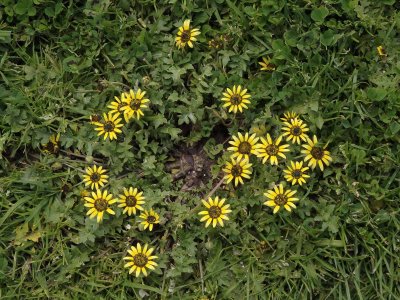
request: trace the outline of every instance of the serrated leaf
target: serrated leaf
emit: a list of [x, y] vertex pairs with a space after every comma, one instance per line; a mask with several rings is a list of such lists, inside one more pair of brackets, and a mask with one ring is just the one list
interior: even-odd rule
[[159, 126], [168, 122], [168, 121], [163, 115], [159, 114], [155, 115], [153, 115], [146, 118], [154, 125], [154, 128], [158, 128]]
[[172, 139], [177, 139], [179, 134], [182, 130], [178, 128], [167, 127], [163, 127], [165, 128], [160, 129], [160, 132], [165, 133], [170, 135]]

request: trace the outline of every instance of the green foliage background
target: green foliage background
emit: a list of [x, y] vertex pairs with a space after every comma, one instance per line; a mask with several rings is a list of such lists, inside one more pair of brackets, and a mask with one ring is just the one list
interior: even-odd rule
[[[399, 52], [400, 6], [396, 0], [369, 1], [345, 0], [307, 1], [285, 0], [114, 1], [0, 0], [0, 11], [0, 284], [0, 299], [133, 299], [323, 299], [396, 299], [400, 297], [399, 188], [400, 142]], [[323, 172], [315, 171], [306, 186], [298, 192], [301, 199], [297, 210], [273, 215], [271, 209], [262, 205], [265, 190], [282, 180], [281, 170], [254, 161], [253, 178], [235, 191], [231, 186], [222, 186], [215, 194], [227, 198], [233, 209], [225, 228], [205, 229], [197, 216], [199, 202], [217, 182], [220, 169], [229, 154], [224, 152], [222, 144], [230, 135], [260, 127], [276, 136], [280, 129], [279, 115], [288, 110], [299, 112], [320, 140], [328, 144], [335, 162]], [[134, 185], [144, 190], [148, 207], [152, 206], [161, 214], [161, 224], [152, 232], [139, 230], [135, 219], [118, 214], [100, 224], [86, 218], [81, 195], [81, 173], [94, 162], [105, 165], [111, 177], [109, 190], [117, 196], [124, 186]], [[147, 91], [152, 104], [142, 120], [129, 123], [118, 142], [102, 142], [88, 122], [88, 116], [105, 110], [108, 103], [127, 88], [139, 87]], [[129, 245], [138, 241], [156, 246], [160, 267], [146, 278], [137, 279], [124, 269], [122, 259]], [[204, 161], [211, 163], [209, 178], [189, 189], [184, 188], [187, 176], [175, 181], [167, 164], [200, 148]], [[251, 108], [235, 118], [222, 109], [220, 99], [222, 91], [233, 84], [243, 84], [252, 95]], [[193, 50], [180, 51], [173, 45], [177, 29], [187, 17], [202, 33]], [[54, 132], [61, 132], [61, 152], [56, 155], [45, 155], [39, 150]], [[270, 56], [277, 67], [273, 73], [260, 72], [258, 64], [262, 56]], [[230, 38], [221, 50], [209, 49], [207, 41], [222, 34]], [[375, 49], [382, 44], [389, 55], [380, 58]]]

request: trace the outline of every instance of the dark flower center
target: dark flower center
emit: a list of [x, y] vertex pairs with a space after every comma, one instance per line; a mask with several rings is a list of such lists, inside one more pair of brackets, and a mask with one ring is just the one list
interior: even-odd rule
[[214, 219], [219, 218], [222, 212], [221, 208], [217, 206], [211, 206], [209, 209], [209, 216]]
[[53, 152], [55, 145], [56, 144], [51, 143], [47, 143], [49, 144], [46, 144], [47, 149], [51, 152]]
[[293, 178], [298, 179], [302, 177], [302, 173], [301, 170], [297, 169], [293, 170], [291, 175], [292, 175]]
[[101, 176], [99, 173], [95, 172], [91, 174], [90, 177], [91, 181], [94, 182], [98, 182], [100, 180]]
[[232, 176], [237, 177], [239, 177], [242, 173], [243, 170], [241, 166], [239, 165], [234, 165], [231, 170], [231, 172]]
[[136, 111], [140, 109], [141, 104], [141, 100], [135, 100], [130, 103], [130, 108], [131, 106], [132, 110]]
[[313, 147], [310, 152], [314, 159], [319, 160], [321, 160], [323, 158], [324, 154], [324, 152], [322, 148], [318, 147]]
[[242, 97], [238, 94], [234, 94], [230, 97], [232, 98], [230, 99], [232, 104], [235, 105], [239, 105], [242, 101]]
[[147, 222], [151, 224], [154, 223], [155, 223], [156, 219], [156, 217], [154, 216], [148, 216], [147, 218]]
[[115, 127], [114, 123], [110, 121], [107, 121], [104, 125], [104, 131], [109, 132], [113, 132]]
[[275, 65], [271, 63], [267, 63], [266, 66], [266, 67], [271, 69], [275, 69], [277, 67]]
[[130, 195], [126, 197], [126, 206], [131, 207], [135, 207], [137, 203], [137, 199], [134, 196]]
[[276, 156], [279, 151], [279, 149], [276, 145], [270, 144], [272, 145], [268, 145], [265, 150], [266, 151], [268, 155], [272, 156]]
[[188, 42], [190, 40], [191, 36], [191, 35], [189, 30], [184, 30], [181, 35], [181, 41], [184, 43]]
[[297, 126], [293, 126], [290, 131], [290, 133], [294, 136], [300, 136], [302, 134], [302, 130], [301, 127]]
[[239, 153], [244, 154], [249, 154], [251, 150], [252, 147], [250, 143], [245, 141], [239, 144], [238, 149]]
[[138, 267], [145, 267], [148, 261], [148, 257], [145, 255], [141, 253], [137, 253], [133, 258], [134, 264]]
[[125, 104], [127, 103], [122, 102], [118, 104], [117, 109], [119, 112], [122, 112], [122, 108], [127, 105]]
[[59, 143], [50, 142], [48, 143], [44, 146], [44, 150], [54, 154], [58, 153], [59, 149]]
[[275, 198], [274, 200], [275, 204], [281, 206], [281, 205], [285, 205], [286, 204], [288, 199], [285, 195], [281, 194], [278, 194]]
[[97, 211], [101, 212], [107, 210], [108, 206], [108, 202], [104, 199], [102, 198], [98, 198], [100, 199], [96, 199], [94, 203], [94, 207], [95, 207]]

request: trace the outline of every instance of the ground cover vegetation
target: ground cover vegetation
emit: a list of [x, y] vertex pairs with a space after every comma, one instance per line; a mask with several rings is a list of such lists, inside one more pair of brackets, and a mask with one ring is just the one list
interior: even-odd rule
[[400, 263], [399, 218], [400, 174], [399, 12], [399, 1], [318, 0], [214, 0], [184, 1], [118, 0], [112, 1], [0, 0], [0, 299], [378, 299], [400, 299]]

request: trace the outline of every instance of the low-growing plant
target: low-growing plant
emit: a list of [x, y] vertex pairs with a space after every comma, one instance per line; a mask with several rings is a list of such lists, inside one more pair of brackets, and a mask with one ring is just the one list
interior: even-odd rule
[[320, 1], [233, 1], [229, 0], [185, 1], [114, 1], [8, 0], [0, 2], [0, 292], [2, 299], [216, 299], [396, 299], [400, 296], [398, 270], [400, 265], [398, 241], [399, 228], [400, 102], [398, 90], [398, 4], [395, 0], [373, 1], [332, 0]]

